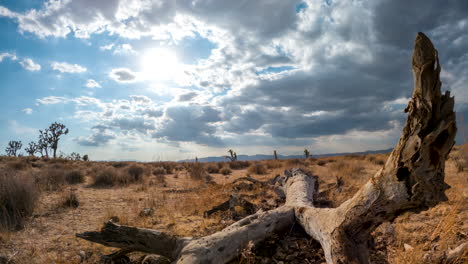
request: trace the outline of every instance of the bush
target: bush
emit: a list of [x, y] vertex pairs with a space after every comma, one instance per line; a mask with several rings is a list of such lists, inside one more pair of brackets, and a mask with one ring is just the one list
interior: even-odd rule
[[207, 175], [207, 171], [206, 173], [204, 166], [200, 163], [197, 162], [190, 164], [188, 169], [190, 178], [194, 179], [195, 180], [203, 180]]
[[327, 160], [318, 160], [317, 163], [317, 165], [321, 166], [325, 166], [323, 165], [327, 164]]
[[262, 175], [267, 173], [267, 170], [265, 166], [259, 163], [254, 163], [256, 164], [252, 164], [248, 169], [248, 173]]
[[167, 172], [165, 168], [163, 167], [156, 167], [153, 171], [153, 175], [158, 176], [164, 175], [168, 173]]
[[234, 170], [237, 170], [246, 168], [250, 166], [250, 163], [247, 161], [233, 161], [228, 163], [230, 168]]
[[54, 165], [47, 168], [41, 172], [38, 179], [37, 180], [38, 182], [42, 187], [43, 188], [48, 191], [55, 191], [61, 188], [66, 182], [66, 174], [67, 174], [66, 170], [62, 167], [58, 165]]
[[268, 160], [270, 161], [266, 161], [266, 163], [265, 163], [268, 169], [275, 169], [283, 167], [283, 165], [281, 161], [277, 160]]
[[220, 172], [220, 168], [215, 164], [211, 163], [206, 166], [206, 171], [209, 173], [218, 173]]
[[13, 169], [18, 170], [22, 170], [28, 167], [28, 163], [24, 160], [20, 159], [13, 161], [7, 163], [7, 167]]
[[142, 180], [142, 177], [144, 173], [144, 168], [141, 166], [137, 165], [133, 165], [127, 169], [127, 171], [130, 177], [129, 181], [132, 182], [138, 182]]
[[102, 171], [96, 174], [93, 178], [94, 182], [93, 181], [93, 186], [98, 187], [107, 187], [116, 185], [118, 183], [118, 179], [116, 170], [111, 168], [107, 168]]
[[121, 162], [114, 162], [110, 164], [115, 168], [122, 168], [127, 166], [128, 164], [129, 163]]
[[287, 165], [292, 166], [298, 166], [305, 165], [303, 160], [299, 159], [295, 158], [297, 159], [288, 159], [287, 161]]
[[71, 184], [75, 184], [82, 183], [85, 181], [85, 177], [83, 173], [79, 170], [74, 170], [69, 172], [65, 175], [65, 179], [67, 183]]
[[232, 172], [232, 170], [226, 167], [223, 168], [219, 171], [221, 174], [227, 176], [225, 175], [230, 175]]
[[71, 191], [69, 192], [68, 192], [62, 196], [62, 201], [61, 205], [64, 207], [66, 207], [77, 208], [79, 205], [79, 201], [77, 196], [75, 192]]
[[4, 174], [0, 176], [0, 229], [11, 230], [17, 230], [22, 229], [27, 218], [32, 215], [39, 193], [31, 177], [21, 177], [5, 171]]

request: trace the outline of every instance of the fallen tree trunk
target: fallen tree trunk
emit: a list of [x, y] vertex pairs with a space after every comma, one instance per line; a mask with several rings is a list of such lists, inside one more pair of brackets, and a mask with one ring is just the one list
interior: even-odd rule
[[119, 226], [109, 222], [100, 232], [85, 232], [77, 236], [91, 241], [118, 248], [136, 250], [158, 254], [173, 258], [178, 263], [225, 263], [236, 257], [249, 241], [256, 243], [266, 238], [272, 233], [281, 231], [290, 226], [296, 219], [310, 236], [319, 241], [324, 250], [327, 263], [370, 263], [367, 243], [371, 232], [384, 221], [390, 221], [407, 210], [419, 211], [427, 209], [447, 199], [444, 192], [448, 187], [444, 181], [445, 161], [453, 145], [456, 132], [455, 114], [453, 111], [454, 101], [450, 94], [441, 95], [439, 74], [441, 69], [439, 64], [437, 52], [428, 38], [422, 33], [417, 34], [412, 61], [415, 82], [413, 94], [407, 108], [408, 116], [401, 138], [389, 157], [385, 165], [351, 198], [336, 208], [314, 208], [313, 201], [318, 192], [318, 182], [316, 177], [309, 175], [298, 169], [293, 169], [278, 180], [279, 185], [286, 196], [286, 204], [268, 212], [258, 212], [239, 221], [219, 232], [198, 239], [178, 238], [152, 230]]

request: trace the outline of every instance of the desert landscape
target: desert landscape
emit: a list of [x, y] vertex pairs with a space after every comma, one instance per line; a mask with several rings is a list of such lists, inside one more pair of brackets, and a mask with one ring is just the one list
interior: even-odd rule
[[[317, 202], [328, 206], [335, 207], [353, 196], [360, 187], [382, 167], [389, 154], [353, 155], [336, 157], [245, 162], [192, 163], [154, 162], [149, 163], [74, 161], [62, 159], [17, 158], [1, 157], [2, 202], [8, 199], [9, 192], [25, 190], [14, 202], [31, 210], [29, 215], [17, 220], [19, 231], [2, 231], [0, 237], [0, 254], [3, 263], [100, 263], [102, 255], [109, 254], [115, 250], [75, 237], [76, 233], [99, 229], [109, 218], [121, 224], [156, 229], [180, 236], [199, 237], [211, 234], [258, 210], [269, 210], [283, 203], [270, 186], [261, 183], [269, 180], [293, 167], [300, 167], [318, 177], [321, 190]], [[457, 254], [456, 258], [446, 262], [446, 255], [467, 240], [468, 210], [467, 206], [468, 144], [454, 147], [446, 164], [446, 182], [452, 187], [447, 190], [448, 201], [420, 213], [408, 212], [396, 218], [393, 223], [385, 223], [373, 233], [375, 249], [371, 252], [376, 264], [380, 259], [395, 263], [467, 263], [467, 253]], [[324, 257], [320, 247], [298, 225], [282, 235], [274, 237], [255, 247], [246, 246], [233, 263], [324, 263]], [[253, 204], [253, 208], [237, 205], [231, 209], [224, 209], [207, 216], [205, 212], [229, 200], [231, 195], [236, 195]], [[140, 263], [146, 254], [135, 253], [128, 255], [132, 263]], [[246, 178], [260, 181], [254, 183]]]
[[398, 0], [257, 0], [253, 1], [211, 0], [17, 0], [0, 2], [0, 264], [388, 264], [468, 264], [468, 143], [466, 134], [468, 109], [468, 1]]

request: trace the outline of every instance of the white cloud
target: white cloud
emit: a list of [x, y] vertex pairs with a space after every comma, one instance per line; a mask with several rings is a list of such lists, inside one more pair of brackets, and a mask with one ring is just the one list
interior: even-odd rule
[[15, 54], [6, 52], [7, 53], [0, 53], [0, 62], [4, 61], [3, 60], [3, 59], [8, 58], [12, 60], [17, 60], [17, 58]]
[[137, 53], [130, 44], [124, 44], [120, 45], [115, 48], [113, 53], [116, 54], [135, 54]]
[[85, 85], [88, 88], [101, 88], [101, 85], [96, 81], [92, 79], [88, 79]]
[[72, 64], [65, 62], [52, 62], [51, 65], [52, 69], [64, 73], [80, 73], [85, 72], [88, 70], [86, 68], [77, 64]]
[[106, 51], [104, 50], [111, 50], [114, 46], [114, 44], [109, 44], [107, 45], [102, 46], [101, 45], [100, 50]]
[[21, 66], [25, 69], [29, 71], [39, 71], [41, 68], [41, 66], [33, 61], [33, 60], [29, 58], [26, 58], [19, 62]]
[[33, 110], [34, 109], [28, 108], [26, 108], [22, 110], [22, 112], [28, 115], [32, 114]]
[[115, 81], [117, 82], [124, 83], [129, 83], [136, 82], [137, 80], [137, 76], [138, 74], [134, 72], [127, 68], [115, 68], [117, 69], [113, 69], [109, 74], [109, 77]]
[[36, 99], [37, 102], [41, 104], [47, 104], [45, 105], [52, 104], [64, 103], [68, 101], [68, 99], [64, 97], [53, 96], [49, 96], [40, 99]]

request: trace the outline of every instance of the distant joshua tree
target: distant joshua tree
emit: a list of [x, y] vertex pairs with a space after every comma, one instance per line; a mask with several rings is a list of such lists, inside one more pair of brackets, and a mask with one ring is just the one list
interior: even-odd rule
[[310, 154], [309, 150], [305, 149], [304, 152], [305, 158], [308, 159], [310, 155]]
[[6, 154], [9, 156], [18, 156], [19, 153], [18, 152], [22, 147], [22, 142], [20, 141], [10, 141], [8, 144], [8, 145], [5, 150]]
[[278, 159], [277, 152], [278, 151], [274, 150], [274, 159], [277, 160]]
[[34, 142], [31, 142], [27, 145], [29, 146], [25, 148], [25, 150], [29, 155], [30, 156], [34, 156], [35, 153], [38, 152], [39, 148], [39, 145], [38, 144]]
[[47, 132], [45, 131], [39, 130], [39, 139], [37, 145], [38, 145], [38, 149], [37, 152], [41, 154], [41, 157], [45, 157], [44, 156], [48, 158], [49, 156], [49, 144], [47, 140]]
[[237, 156], [236, 152], [235, 152], [231, 149], [227, 152], [230, 153], [230, 156], [225, 156], [225, 158], [230, 160], [231, 162], [233, 161], [237, 161]]
[[56, 158], [56, 152], [58, 147], [58, 143], [60, 139], [61, 136], [64, 135], [68, 134], [69, 130], [66, 126], [60, 123], [54, 122], [46, 129], [44, 131], [40, 130], [40, 140], [39, 140], [41, 144], [42, 150], [45, 150], [47, 158], [48, 156], [48, 148], [49, 148], [54, 151], [53, 152], [53, 157]]
[[79, 153], [73, 152], [72, 152], [69, 157], [70, 160], [74, 160], [77, 161], [81, 160], [81, 155]]
[[89, 161], [89, 158], [88, 154], [84, 154], [86, 155], [83, 155], [82, 160], [85, 161]]

